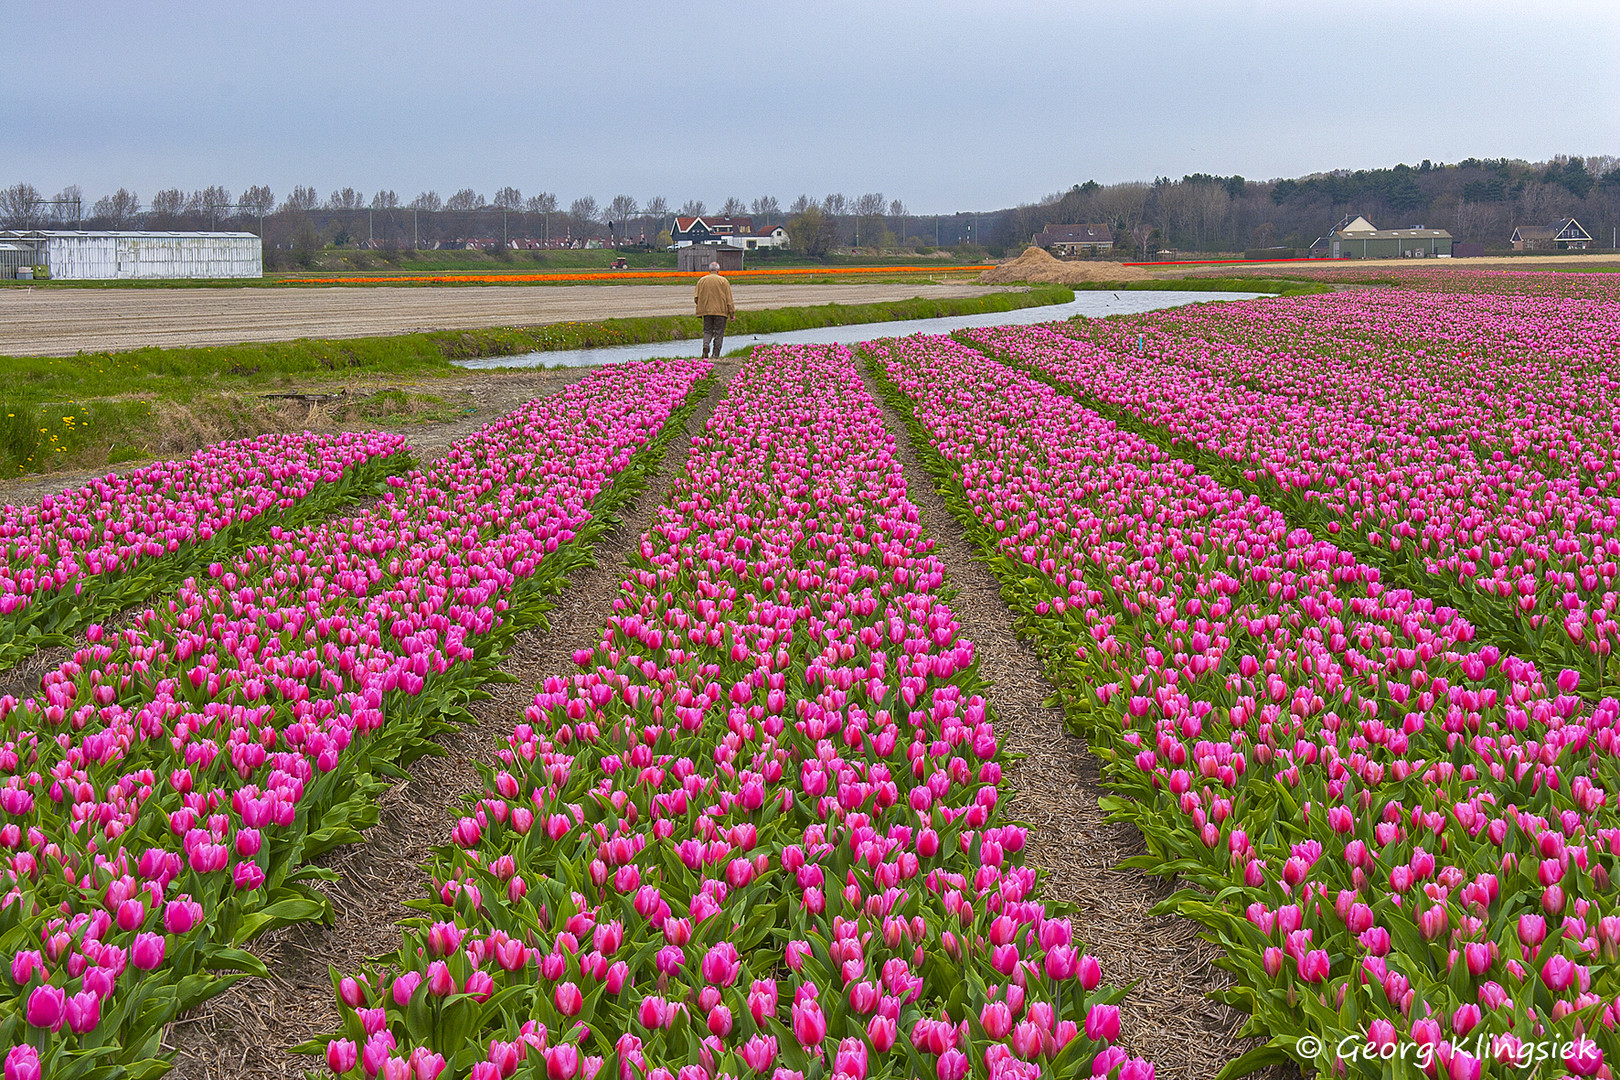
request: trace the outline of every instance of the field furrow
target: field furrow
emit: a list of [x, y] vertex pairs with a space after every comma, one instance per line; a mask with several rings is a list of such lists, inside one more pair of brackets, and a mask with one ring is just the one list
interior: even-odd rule
[[651, 530], [596, 645], [577, 651], [574, 674], [547, 678], [487, 776], [487, 790], [455, 825], [399, 952], [382, 965], [332, 979], [346, 1024], [323, 1048], [337, 1074], [403, 1069], [487, 1079], [523, 1070], [554, 1076], [787, 1073], [962, 1077], [981, 1068], [997, 1078], [1100, 1072], [1145, 1079], [1152, 1069], [1108, 1045], [1119, 1035], [1118, 997], [1072, 938], [1072, 924], [1034, 899], [1035, 872], [1021, 864], [1027, 832], [1000, 814], [1003, 753], [976, 673], [974, 644], [962, 638], [881, 415], [843, 348], [758, 349], [733, 382]]

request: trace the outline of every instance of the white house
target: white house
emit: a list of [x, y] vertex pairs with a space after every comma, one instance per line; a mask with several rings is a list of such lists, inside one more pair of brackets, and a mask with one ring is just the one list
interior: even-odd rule
[[766, 228], [752, 229], [729, 237], [729, 243], [750, 250], [786, 246], [790, 240], [784, 226], [779, 225]]

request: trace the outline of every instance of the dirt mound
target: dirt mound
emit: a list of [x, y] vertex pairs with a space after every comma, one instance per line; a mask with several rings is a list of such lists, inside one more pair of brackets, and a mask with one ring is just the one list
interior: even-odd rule
[[1015, 259], [1000, 264], [982, 273], [977, 280], [982, 283], [1002, 283], [1019, 282], [1072, 284], [1099, 281], [1145, 280], [1150, 276], [1139, 268], [1111, 262], [1066, 262], [1058, 260], [1041, 248], [1031, 246]]

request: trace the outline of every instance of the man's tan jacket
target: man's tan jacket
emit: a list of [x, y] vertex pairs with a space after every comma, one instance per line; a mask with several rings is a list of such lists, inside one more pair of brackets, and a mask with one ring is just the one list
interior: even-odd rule
[[735, 306], [730, 285], [726, 278], [717, 273], [711, 272], [700, 279], [697, 283], [695, 293], [696, 315], [701, 316], [734, 316]]

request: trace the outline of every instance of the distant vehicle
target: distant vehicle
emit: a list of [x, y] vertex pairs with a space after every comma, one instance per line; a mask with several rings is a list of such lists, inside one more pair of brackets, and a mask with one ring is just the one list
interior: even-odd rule
[[619, 270], [628, 269], [627, 259], [623, 257], [617, 257], [610, 264], [610, 269]]

